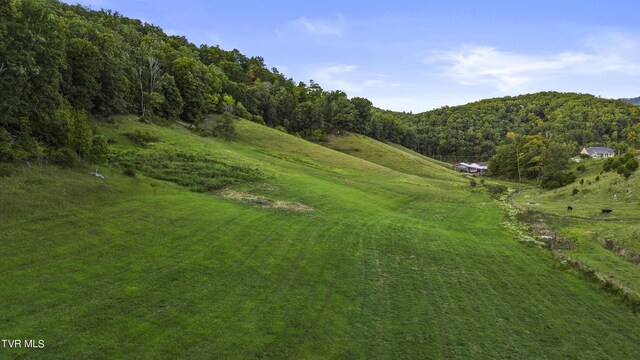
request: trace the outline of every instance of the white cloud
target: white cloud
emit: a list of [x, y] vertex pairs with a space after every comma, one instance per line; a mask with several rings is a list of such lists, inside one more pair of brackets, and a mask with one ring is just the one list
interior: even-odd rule
[[279, 72], [284, 73], [288, 72], [291, 68], [287, 66], [281, 65], [275, 65], [274, 67], [278, 69]]
[[349, 93], [349, 95], [361, 93], [367, 89], [386, 85], [386, 75], [360, 71], [356, 65], [352, 65], [339, 63], [331, 63], [325, 64], [314, 69], [309, 72], [309, 78], [312, 79], [325, 89], [334, 90], [341, 90]]
[[584, 42], [583, 49], [579, 51], [570, 51], [547, 55], [527, 54], [502, 51], [490, 46], [465, 45], [455, 50], [446, 52], [434, 52], [425, 59], [425, 64], [433, 64], [440, 67], [443, 71], [443, 75], [463, 85], [494, 85], [499, 91], [506, 92], [516, 90], [526, 90], [529, 85], [538, 82], [552, 80], [560, 76], [571, 75], [579, 75], [586, 76], [610, 72], [624, 73], [632, 75], [640, 75], [640, 48], [638, 39], [612, 33], [607, 33], [591, 37]]
[[291, 22], [290, 25], [295, 28], [303, 30], [313, 35], [330, 36], [338, 36], [344, 33], [346, 26], [346, 20], [341, 14], [337, 14], [334, 19], [310, 19], [303, 16]]
[[399, 96], [380, 95], [376, 96], [367, 97], [373, 104], [376, 107], [387, 110], [400, 111], [407, 111], [410, 109], [424, 109], [424, 99], [419, 98], [411, 96]]

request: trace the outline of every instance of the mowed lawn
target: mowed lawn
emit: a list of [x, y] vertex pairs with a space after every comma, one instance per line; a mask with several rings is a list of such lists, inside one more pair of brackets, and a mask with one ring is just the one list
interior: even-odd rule
[[229, 200], [210, 193], [193, 193], [177, 185], [145, 177], [141, 172], [136, 178], [122, 176], [119, 169], [103, 167], [104, 181], [87, 174], [95, 169], [63, 170], [53, 167], [22, 168], [13, 176], [0, 178], [0, 335], [5, 339], [44, 339], [45, 349], [0, 349], [0, 357], [86, 359], [115, 358], [496, 358], [640, 358], [640, 319], [615, 297], [558, 265], [545, 251], [521, 245], [499, 225], [504, 215], [494, 200], [480, 191], [470, 191], [467, 180], [448, 173], [431, 176], [411, 175], [309, 143], [271, 129], [243, 121], [238, 123], [239, 136], [233, 141], [205, 138], [179, 128], [160, 128], [119, 119], [116, 125], [101, 125], [99, 130], [118, 142], [113, 147], [120, 150], [134, 147], [121, 134], [137, 129], [155, 134], [161, 141], [139, 151], [161, 152], [171, 150], [209, 155], [222, 161], [259, 169], [265, 179], [231, 186], [234, 190], [312, 206], [316, 211], [300, 212], [267, 208], [255, 203]]

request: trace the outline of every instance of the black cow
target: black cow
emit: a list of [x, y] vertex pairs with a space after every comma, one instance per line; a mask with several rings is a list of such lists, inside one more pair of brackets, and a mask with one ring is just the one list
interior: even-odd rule
[[572, 206], [568, 206], [567, 209], [567, 211], [573, 211], [573, 207]]
[[602, 214], [608, 214], [612, 213], [612, 209], [602, 209]]

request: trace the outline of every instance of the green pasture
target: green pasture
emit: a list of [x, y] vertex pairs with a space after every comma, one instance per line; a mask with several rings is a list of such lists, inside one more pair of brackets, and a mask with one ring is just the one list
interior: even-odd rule
[[[44, 339], [45, 349], [0, 349], [1, 358], [99, 359], [104, 358], [200, 358], [207, 359], [260, 358], [414, 359], [419, 358], [533, 358], [640, 358], [640, 320], [616, 297], [560, 265], [546, 251], [520, 244], [500, 225], [504, 215], [496, 201], [478, 188], [470, 189], [468, 180], [433, 161], [355, 135], [330, 141], [331, 148], [359, 149], [355, 157], [243, 120], [237, 120], [237, 136], [232, 141], [200, 136], [181, 126], [165, 127], [142, 124], [129, 117], [118, 117], [111, 123], [98, 123], [98, 131], [111, 139], [111, 164], [98, 167], [105, 180], [88, 174], [96, 168], [63, 169], [41, 165], [19, 167], [12, 175], [0, 178], [0, 333], [4, 339]], [[313, 207], [316, 211], [281, 210], [248, 200], [231, 200], [219, 195], [220, 188]], [[143, 146], [132, 142], [125, 134], [138, 130], [158, 139]], [[126, 167], [135, 167], [135, 177], [122, 175]]]
[[[577, 170], [578, 164], [573, 164], [573, 170], [577, 176], [577, 181], [565, 187], [549, 191], [527, 185], [513, 199], [523, 208], [543, 212], [546, 221], [563, 236], [571, 240], [576, 245], [566, 253], [594, 269], [612, 277], [640, 294], [640, 265], [631, 262], [619, 253], [626, 254], [640, 253], [640, 179], [637, 173], [626, 179], [621, 175], [614, 172], [602, 172], [602, 160], [589, 160], [579, 163], [586, 168], [582, 171]], [[604, 248], [607, 241], [612, 242], [617, 249]], [[602, 209], [611, 209], [611, 214], [603, 214]], [[573, 195], [573, 188], [580, 191]], [[569, 205], [574, 211], [567, 211]]]

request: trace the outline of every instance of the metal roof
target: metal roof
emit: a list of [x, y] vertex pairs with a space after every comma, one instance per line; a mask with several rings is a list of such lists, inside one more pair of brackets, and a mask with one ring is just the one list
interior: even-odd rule
[[586, 148], [587, 153], [592, 154], [613, 154], [615, 153], [613, 149], [606, 147], [588, 147], [590, 148]]
[[470, 164], [462, 162], [458, 164], [455, 165], [458, 165], [470, 168], [481, 170], [487, 170], [488, 168], [488, 166], [483, 165], [479, 165], [475, 163]]

